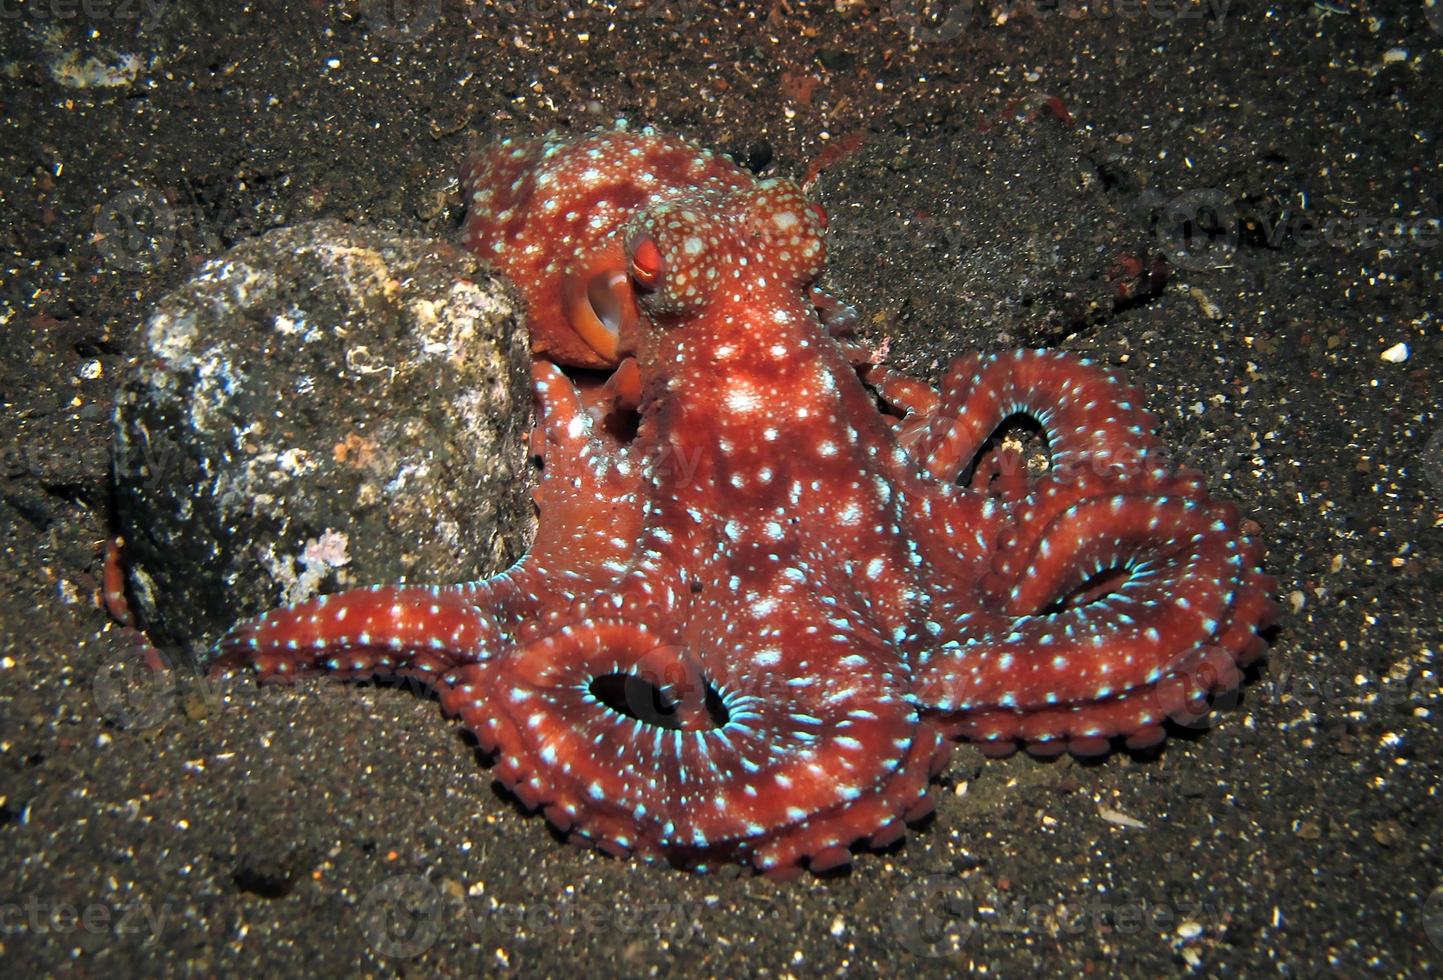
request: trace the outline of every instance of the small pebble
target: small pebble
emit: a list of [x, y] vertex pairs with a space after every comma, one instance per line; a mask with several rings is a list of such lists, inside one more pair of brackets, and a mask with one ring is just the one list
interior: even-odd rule
[[1147, 825], [1139, 820], [1110, 807], [1099, 805], [1097, 810], [1104, 821], [1120, 826], [1135, 829], [1145, 829]]

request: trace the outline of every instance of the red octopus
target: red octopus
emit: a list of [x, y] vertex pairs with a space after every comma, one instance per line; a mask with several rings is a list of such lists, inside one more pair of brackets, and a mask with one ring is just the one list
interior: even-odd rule
[[[1199, 476], [1171, 467], [1137, 392], [1108, 370], [1067, 354], [1030, 350], [958, 359], [937, 391], [880, 367], [851, 339], [849, 310], [814, 287], [824, 263], [826, 214], [788, 180], [761, 179], [679, 138], [611, 131], [573, 139], [501, 140], [466, 168], [466, 243], [514, 279], [530, 310], [540, 459], [539, 534], [526, 558], [493, 579], [460, 585], [379, 587], [332, 595], [269, 613], [231, 632], [217, 653], [273, 679], [322, 669], [348, 676], [423, 677], [496, 760], [497, 778], [575, 841], [696, 870], [737, 862], [779, 876], [846, 865], [856, 843], [885, 847], [930, 810], [928, 782], [945, 764], [949, 738], [964, 737], [991, 751], [1103, 753], [1118, 736], [1135, 749], [1161, 741], [1168, 717], [1191, 717], [1263, 650], [1273, 586], [1234, 506], [1209, 499]], [[1031, 416], [1045, 433], [1051, 466], [1031, 475], [990, 438], [1015, 415]], [[560, 365], [607, 371], [585, 379]]]

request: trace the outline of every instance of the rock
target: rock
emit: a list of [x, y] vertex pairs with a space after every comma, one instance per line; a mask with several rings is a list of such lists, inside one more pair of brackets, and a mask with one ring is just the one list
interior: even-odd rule
[[348, 587], [393, 582], [450, 583], [490, 576], [521, 555], [532, 534], [531, 472], [525, 444], [530, 424], [529, 357], [517, 299], [477, 259], [456, 246], [329, 222], [318, 222], [265, 234], [204, 265], [193, 278], [161, 302], [144, 327], [142, 356], [116, 400], [114, 460], [117, 511], [132, 607], [156, 644], [177, 647], [194, 661], [234, 623], [271, 607]]

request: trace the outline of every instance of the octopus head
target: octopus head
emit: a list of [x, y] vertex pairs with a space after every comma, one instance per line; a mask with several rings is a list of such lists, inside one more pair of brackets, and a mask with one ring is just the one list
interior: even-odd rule
[[635, 217], [625, 238], [631, 283], [643, 312], [664, 318], [690, 316], [708, 307], [720, 291], [747, 293], [774, 287], [802, 290], [819, 276], [825, 259], [826, 212], [818, 205], [808, 202], [795, 184], [782, 180], [766, 180], [744, 189], [706, 193], [662, 204]]

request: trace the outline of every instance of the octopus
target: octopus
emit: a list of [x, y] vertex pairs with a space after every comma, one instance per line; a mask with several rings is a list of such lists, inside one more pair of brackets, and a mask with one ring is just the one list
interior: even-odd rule
[[[989, 753], [1094, 754], [1156, 746], [1172, 721], [1195, 721], [1263, 650], [1274, 607], [1261, 549], [1234, 505], [1211, 499], [1199, 475], [1173, 465], [1138, 391], [1113, 371], [1070, 354], [1032, 349], [958, 358], [936, 388], [888, 368], [856, 338], [852, 309], [820, 289], [828, 216], [792, 181], [759, 177], [678, 137], [620, 130], [566, 139], [501, 139], [464, 167], [465, 244], [509, 275], [528, 307], [537, 421], [531, 444], [540, 464], [535, 544], [512, 568], [480, 582], [359, 588], [269, 612], [232, 630], [214, 650], [217, 665], [248, 665], [263, 679], [286, 680], [308, 673], [422, 679], [494, 760], [495, 777], [576, 844], [697, 871], [735, 864], [777, 877], [845, 868], [857, 849], [889, 847], [933, 810], [929, 791], [958, 739]], [[1043, 465], [1028, 465], [1010, 430], [1030, 426]]]

